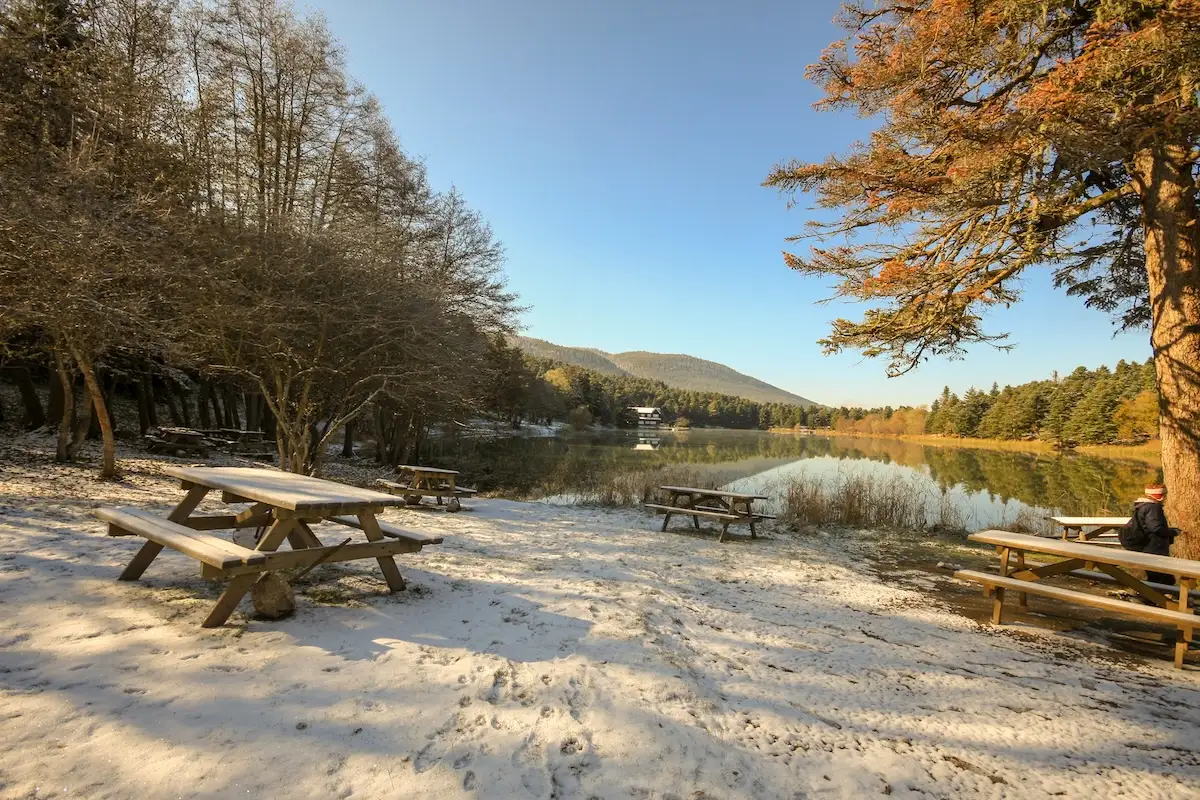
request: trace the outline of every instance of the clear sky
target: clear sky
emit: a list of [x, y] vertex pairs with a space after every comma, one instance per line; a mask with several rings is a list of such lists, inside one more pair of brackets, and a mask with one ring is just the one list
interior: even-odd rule
[[851, 353], [825, 358], [816, 343], [834, 316], [859, 316], [856, 307], [813, 304], [830, 293], [828, 284], [787, 270], [779, 253], [812, 215], [804, 201], [789, 211], [783, 199], [760, 184], [775, 163], [794, 157], [815, 162], [865, 136], [870, 124], [852, 115], [813, 111], [819, 92], [802, 73], [836, 37], [836, 0], [755, 0], [737, 4], [712, 0], [607, 0], [603, 2], [548, 0], [322, 0], [308, 6], [323, 13], [346, 50], [351, 72], [381, 99], [408, 153], [425, 161], [434, 188], [458, 187], [506, 246], [509, 283], [532, 309], [524, 316], [525, 334], [566, 345], [690, 354], [722, 363], [821, 403], [869, 405], [929, 403], [944, 384], [956, 390], [1046, 378], [1053, 371], [1149, 357], [1148, 333], [1116, 335], [1107, 318], [1051, 287], [1046, 271], [1026, 277], [1024, 302], [991, 318], [991, 332], [1010, 331], [1017, 348], [1006, 354], [978, 345], [964, 362], [929, 362], [914, 374], [888, 380], [882, 362]]

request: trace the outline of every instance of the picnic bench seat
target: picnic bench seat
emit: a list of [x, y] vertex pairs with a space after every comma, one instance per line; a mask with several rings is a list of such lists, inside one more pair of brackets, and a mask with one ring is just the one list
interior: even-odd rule
[[[420, 546], [439, 544], [443, 542], [443, 537], [403, 529], [377, 520], [378, 527], [384, 536], [395, 539], [408, 541], [417, 544], [419, 550]], [[362, 523], [355, 517], [348, 516], [329, 517], [329, 521], [357, 529], [363, 529]]]
[[1008, 589], [1021, 593], [1029, 593], [1080, 604], [1154, 621], [1174, 625], [1185, 631], [1189, 638], [1194, 627], [1200, 625], [1200, 618], [1192, 613], [1133, 603], [1115, 598], [1017, 578], [1003, 577], [993, 573], [970, 570], [960, 570], [954, 573], [955, 578], [971, 581], [995, 588]]
[[[136, 508], [101, 508], [96, 511], [96, 515], [109, 523], [109, 536], [137, 535], [163, 546], [169, 547], [218, 569], [224, 570], [242, 566], [258, 566], [267, 563], [267, 554], [247, 548], [215, 535], [201, 531], [167, 520], [150, 511]], [[119, 579], [136, 581], [137, 575], [128, 576], [124, 572]]]
[[377, 483], [391, 490], [395, 493], [410, 491], [414, 493], [420, 493], [426, 496], [431, 496], [439, 494], [467, 497], [477, 494], [477, 490], [464, 487], [451, 487], [444, 485], [439, 488], [431, 488], [413, 487], [409, 485], [384, 479], [378, 479]]
[[701, 516], [718, 519], [725, 521], [737, 521], [742, 518], [723, 509], [694, 507], [684, 508], [663, 504], [647, 503], [643, 506], [659, 513], [679, 514], [685, 516]]
[[[757, 519], [766, 520], [772, 520], [777, 519], [776, 515], [772, 515], [763, 512], [753, 511], [749, 514]], [[707, 506], [694, 506], [693, 508], [699, 510], [719, 512], [729, 514], [728, 510], [719, 507]], [[675, 509], [679, 507], [671, 507]]]

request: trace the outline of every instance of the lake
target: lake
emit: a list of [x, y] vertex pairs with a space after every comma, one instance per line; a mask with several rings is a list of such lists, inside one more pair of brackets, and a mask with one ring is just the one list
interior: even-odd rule
[[1160, 469], [1144, 461], [1106, 458], [1083, 455], [982, 449], [927, 444], [891, 438], [772, 434], [764, 431], [698, 430], [683, 431], [609, 431], [567, 434], [553, 437], [518, 437], [495, 439], [450, 438], [434, 441], [424, 459], [435, 465], [461, 470], [464, 484], [488, 493], [515, 498], [621, 502], [611, 487], [632, 489], [666, 475], [770, 495], [775, 506], [789, 482], [796, 480], [844, 481], [848, 475], [868, 476], [871, 480], [900, 482], [927, 505], [930, 525], [948, 505], [968, 531], [1011, 524], [1019, 518], [1041, 520], [1051, 513], [1088, 514], [1126, 513], [1147, 482], [1160, 478]]

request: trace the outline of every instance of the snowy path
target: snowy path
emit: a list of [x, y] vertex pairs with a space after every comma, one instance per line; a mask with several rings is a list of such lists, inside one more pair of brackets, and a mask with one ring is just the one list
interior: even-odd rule
[[94, 483], [81, 471], [0, 465], [0, 797], [15, 797], [609, 798], [996, 797], [1178, 798], [1200, 794], [1200, 670], [1174, 672], [1168, 663], [1116, 664], [1104, 651], [1049, 635], [1035, 641], [994, 633], [937, 606], [928, 594], [889, 586], [852, 568], [848, 557], [820, 541], [782, 536], [719, 546], [711, 534], [660, 533], [647, 515], [485, 500], [459, 515], [396, 510], [384, 516], [396, 523], [446, 535], [446, 544], [400, 560], [411, 590], [391, 597], [373, 564], [322, 566], [304, 583], [294, 619], [270, 624], [235, 615], [224, 630], [197, 627], [217, 592], [182, 555], [165, 553], [138, 584], [113, 580], [139, 543], [106, 537], [87, 511], [97, 501], [163, 505], [180, 493], [145, 460], [122, 486]]

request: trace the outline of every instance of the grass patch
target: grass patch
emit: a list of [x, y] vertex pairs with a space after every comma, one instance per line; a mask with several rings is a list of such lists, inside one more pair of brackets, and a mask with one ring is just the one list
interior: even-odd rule
[[791, 477], [780, 488], [780, 521], [789, 528], [796, 529], [813, 526], [834, 525], [863, 528], [891, 528], [913, 530], [965, 531], [966, 522], [953, 500], [944, 493], [930, 489], [927, 483], [917, 476], [899, 475], [873, 475], [862, 472], [840, 472], [831, 476], [804, 474]]

